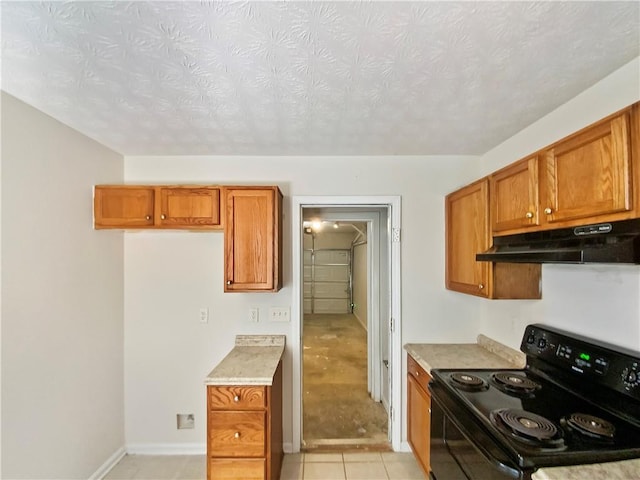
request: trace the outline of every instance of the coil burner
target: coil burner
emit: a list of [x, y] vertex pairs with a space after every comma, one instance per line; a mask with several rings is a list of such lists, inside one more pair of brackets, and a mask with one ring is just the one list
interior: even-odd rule
[[598, 417], [582, 413], [572, 413], [569, 417], [561, 419], [561, 424], [567, 427], [572, 431], [576, 431], [583, 435], [600, 440], [605, 440], [612, 441], [615, 435], [615, 426], [611, 423]]
[[491, 379], [495, 386], [504, 392], [519, 395], [531, 395], [541, 388], [540, 384], [528, 378], [523, 374], [508, 372], [499, 372], [491, 374]]
[[489, 384], [484, 380], [477, 376], [467, 373], [460, 372], [456, 372], [449, 375], [451, 382], [456, 388], [467, 391], [481, 391], [485, 390], [489, 388]]
[[502, 432], [519, 441], [528, 445], [538, 447], [550, 449], [560, 449], [564, 448], [564, 442], [561, 430], [557, 428], [555, 424], [544, 417], [527, 411], [514, 409], [501, 409], [490, 412], [490, 419]]

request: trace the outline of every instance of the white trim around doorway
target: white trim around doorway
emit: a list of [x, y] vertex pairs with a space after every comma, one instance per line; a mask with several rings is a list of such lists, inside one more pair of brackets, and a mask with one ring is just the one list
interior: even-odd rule
[[303, 302], [302, 281], [303, 277], [302, 256], [302, 208], [343, 207], [389, 207], [390, 265], [389, 269], [391, 290], [390, 295], [391, 311], [394, 327], [390, 334], [391, 342], [391, 375], [390, 396], [392, 412], [390, 426], [392, 447], [394, 451], [401, 451], [402, 390], [401, 297], [400, 237], [401, 219], [401, 196], [293, 196], [291, 205], [292, 233], [292, 242], [293, 290], [291, 311], [292, 317], [292, 336], [294, 340], [292, 347], [292, 416], [292, 452], [300, 452], [302, 437], [302, 328]]

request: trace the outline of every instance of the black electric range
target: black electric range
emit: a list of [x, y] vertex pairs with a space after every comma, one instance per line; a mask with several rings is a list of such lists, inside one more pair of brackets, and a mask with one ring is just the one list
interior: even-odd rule
[[528, 325], [523, 336], [521, 350], [528, 356], [525, 369], [514, 370], [470, 369], [462, 370], [434, 369], [429, 387], [432, 397], [431, 460], [432, 477], [438, 480], [505, 478], [527, 479], [540, 467], [597, 463], [640, 457], [640, 354], [632, 351], [543, 325]]

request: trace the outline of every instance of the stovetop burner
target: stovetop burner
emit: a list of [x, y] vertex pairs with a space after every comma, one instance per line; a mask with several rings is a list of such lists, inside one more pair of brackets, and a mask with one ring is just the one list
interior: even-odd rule
[[593, 438], [604, 440], [612, 440], [615, 435], [615, 426], [606, 420], [590, 415], [582, 413], [574, 413], [565, 418], [561, 419], [561, 424], [572, 430]]
[[467, 391], [481, 391], [489, 388], [488, 382], [477, 376], [468, 373], [456, 372], [449, 375], [449, 377], [455, 387]]
[[520, 395], [529, 395], [540, 389], [541, 385], [522, 374], [511, 372], [499, 372], [491, 374], [490, 378], [499, 389], [505, 392]]
[[555, 424], [544, 417], [524, 410], [512, 409], [499, 409], [491, 412], [490, 416], [491, 420], [502, 432], [507, 434], [517, 440], [532, 446], [555, 449], [560, 449], [564, 447], [564, 443], [561, 430], [557, 428]]

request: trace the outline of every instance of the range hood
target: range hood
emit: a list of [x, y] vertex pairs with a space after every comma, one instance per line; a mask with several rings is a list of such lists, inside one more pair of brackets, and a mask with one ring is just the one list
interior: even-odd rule
[[494, 237], [492, 249], [476, 255], [476, 260], [481, 261], [519, 263], [619, 263], [640, 264], [640, 219], [627, 220], [560, 229]]

